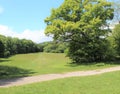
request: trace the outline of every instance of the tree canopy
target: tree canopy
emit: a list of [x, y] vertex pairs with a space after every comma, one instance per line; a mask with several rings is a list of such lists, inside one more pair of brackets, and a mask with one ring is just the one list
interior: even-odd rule
[[45, 32], [46, 35], [52, 35], [55, 40], [61, 41], [65, 41], [69, 43], [69, 48], [68, 55], [71, 59], [77, 63], [85, 61], [96, 61], [103, 60], [108, 57], [107, 56], [106, 54], [108, 50], [107, 48], [108, 44], [106, 38], [110, 30], [109, 28], [105, 29], [104, 30], [104, 26], [106, 26], [108, 20], [109, 20], [113, 19], [114, 11], [112, 7], [111, 9], [111, 3], [106, 1], [107, 0], [65, 0], [61, 6], [56, 9], [52, 9], [51, 15], [45, 19], [45, 21], [47, 25]]

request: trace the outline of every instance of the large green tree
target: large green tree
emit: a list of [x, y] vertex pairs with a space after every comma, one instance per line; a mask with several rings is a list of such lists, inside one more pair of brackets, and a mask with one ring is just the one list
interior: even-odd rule
[[81, 62], [82, 61], [95, 61], [104, 60], [107, 56], [106, 57], [107, 47], [107, 42], [106, 38], [108, 34], [109, 30], [110, 32], [109, 28], [105, 29], [104, 28], [104, 27], [109, 19], [110, 21], [113, 17], [113, 10], [111, 7], [111, 3], [106, 1], [107, 0], [64, 0], [63, 4], [58, 8], [56, 9], [52, 9], [51, 15], [45, 19], [45, 21], [47, 25], [45, 32], [46, 35], [52, 35], [55, 40], [59, 40], [65, 41], [69, 43], [69, 48], [68, 55], [71, 59], [77, 63]]

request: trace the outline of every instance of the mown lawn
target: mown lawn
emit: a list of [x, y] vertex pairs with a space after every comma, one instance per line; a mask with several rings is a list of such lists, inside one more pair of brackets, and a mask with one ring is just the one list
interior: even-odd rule
[[103, 62], [100, 64], [96, 64], [82, 65], [70, 64], [70, 62], [71, 62], [69, 58], [65, 57], [65, 54], [60, 54], [56, 53], [58, 54], [52, 53], [35, 53], [33, 54], [22, 54], [13, 56], [9, 58], [5, 59], [0, 58], [0, 79], [5, 78], [19, 77], [24, 76], [37, 75], [41, 74], [58, 73], [66, 72], [71, 71], [83, 70], [87, 70], [103, 68], [107, 67], [116, 66], [116, 65], [112, 64], [114, 65], [108, 64], [104, 64]]
[[6, 88], [0, 88], [0, 94], [120, 94], [120, 71], [116, 72], [107, 73], [99, 75], [83, 77], [76, 77], [61, 79], [50, 81], [38, 83], [31, 84], [22, 86]]

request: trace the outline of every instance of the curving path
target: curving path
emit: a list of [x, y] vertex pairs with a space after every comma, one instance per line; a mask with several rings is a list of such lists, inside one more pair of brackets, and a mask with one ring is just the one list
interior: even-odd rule
[[93, 70], [87, 71], [83, 71], [69, 72], [61, 74], [48, 74], [35, 76], [27, 77], [18, 78], [5, 80], [0, 80], [0, 88], [10, 87], [15, 86], [23, 85], [32, 83], [45, 81], [57, 79], [70, 77], [83, 76], [87, 76], [100, 74], [108, 72], [119, 71], [120, 71], [120, 66], [116, 66], [118, 67], [114, 67], [102, 69]]

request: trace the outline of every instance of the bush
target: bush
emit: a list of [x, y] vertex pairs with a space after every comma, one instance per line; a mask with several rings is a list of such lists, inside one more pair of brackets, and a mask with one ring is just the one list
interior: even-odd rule
[[6, 58], [10, 56], [10, 52], [9, 51], [5, 51], [4, 54], [5, 59]]

